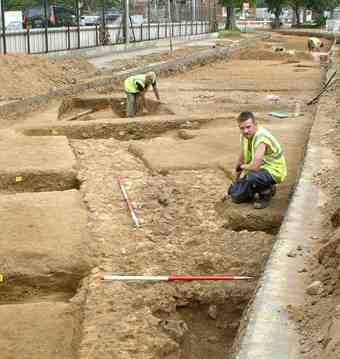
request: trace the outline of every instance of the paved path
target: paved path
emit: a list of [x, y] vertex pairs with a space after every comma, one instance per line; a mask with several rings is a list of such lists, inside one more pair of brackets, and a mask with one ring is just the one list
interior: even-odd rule
[[[88, 61], [95, 66], [100, 70], [106, 70], [112, 68], [112, 61], [115, 60], [130, 59], [128, 58], [148, 55], [158, 53], [169, 51], [170, 47], [169, 39], [162, 40], [146, 42], [141, 46], [136, 47], [132, 45], [128, 50], [124, 49], [112, 52], [98, 56], [89, 54]], [[213, 46], [216, 42], [217, 34], [204, 34], [202, 35], [197, 35], [194, 37], [183, 39], [179, 39], [173, 40], [173, 48], [174, 50], [182, 48], [197, 46], [201, 47], [204, 46]]]

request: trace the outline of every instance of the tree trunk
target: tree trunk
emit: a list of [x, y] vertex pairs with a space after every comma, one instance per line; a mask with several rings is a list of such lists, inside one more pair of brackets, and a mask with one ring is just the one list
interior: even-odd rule
[[276, 28], [280, 28], [281, 24], [280, 23], [280, 19], [281, 11], [282, 10], [278, 11], [279, 10], [275, 11], [275, 13], [274, 26], [272, 27]]
[[298, 6], [297, 5], [294, 9], [295, 14], [296, 18], [296, 24], [297, 26], [301, 25], [300, 18], [300, 10]]
[[234, 8], [232, 7], [227, 7], [227, 13], [225, 25], [225, 30], [231, 30], [235, 29], [235, 25]]

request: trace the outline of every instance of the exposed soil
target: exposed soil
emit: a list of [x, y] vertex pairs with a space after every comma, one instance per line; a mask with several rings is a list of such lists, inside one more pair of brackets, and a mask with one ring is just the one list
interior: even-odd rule
[[77, 83], [83, 79], [95, 74], [96, 70], [94, 66], [90, 64], [84, 59], [70, 59], [66, 60], [56, 59], [50, 59], [45, 56], [39, 55], [16, 55], [10, 54], [8, 55], [0, 55], [0, 101], [19, 99], [31, 96], [45, 94], [52, 90], [67, 86]]
[[173, 50], [172, 52], [168, 51], [161, 52], [157, 52], [147, 55], [141, 55], [131, 56], [129, 59], [117, 60], [112, 61], [112, 66], [114, 71], [125, 70], [132, 68], [142, 67], [149, 64], [172, 60], [186, 57], [191, 55], [199, 51], [206, 50], [211, 47], [205, 46], [207, 47], [198, 47], [194, 46], [196, 47], [181, 48]]
[[[16, 256], [5, 267], [4, 273], [11, 278], [28, 276], [29, 280], [17, 284], [23, 288], [14, 290], [13, 284], [0, 288], [8, 294], [0, 309], [7, 311], [7, 303], [21, 307], [9, 314], [13, 320], [2, 326], [0, 348], [6, 347], [5, 359], [15, 358], [24, 349], [24, 356], [36, 359], [51, 358], [107, 359], [112, 358], [166, 358], [170, 359], [227, 358], [241, 319], [243, 310], [251, 299], [270, 252], [297, 179], [315, 109], [304, 105], [320, 87], [320, 70], [308, 55], [295, 56], [293, 62], [288, 55], [278, 55], [265, 42], [258, 46], [258, 58], [255, 49], [248, 50], [248, 58], [243, 60], [243, 51], [233, 53], [232, 58], [159, 80], [161, 98], [170, 112], [188, 119], [184, 124], [146, 135], [141, 127], [137, 137], [123, 141], [113, 137], [91, 138], [103, 117], [114, 123], [123, 120], [111, 108], [96, 110], [87, 121], [74, 120], [69, 124], [85, 122], [86, 140], [68, 139], [76, 158], [81, 197], [86, 206], [88, 218], [85, 225], [83, 206], [78, 203], [63, 210], [60, 203], [67, 194], [56, 188], [32, 216], [29, 209], [30, 202], [39, 203], [30, 192], [27, 196], [19, 224], [9, 218], [8, 233], [17, 233]], [[238, 131], [234, 119], [241, 110], [255, 111], [258, 119], [283, 143], [289, 168], [288, 179], [279, 189], [269, 210], [257, 211], [249, 204], [239, 205], [220, 201], [231, 181], [222, 169], [232, 170], [239, 151]], [[307, 343], [315, 358], [336, 335], [318, 340], [317, 325], [335, 311], [336, 297], [319, 295], [317, 303], [307, 303], [302, 323], [299, 309], [290, 308], [291, 317], [303, 324]], [[228, 274], [254, 276], [253, 280], [241, 282], [143, 283], [102, 282], [100, 278], [103, 273], [151, 275], [188, 274]], [[314, 276], [331, 276], [327, 294], [337, 294], [337, 246], [331, 244], [319, 253], [319, 261], [326, 269], [322, 269], [312, 261]], [[61, 102], [44, 112], [27, 117], [25, 125], [56, 126], [73, 112], [59, 111]], [[141, 229], [134, 229], [117, 181], [118, 175], [122, 178], [142, 225]], [[52, 157], [35, 156], [33, 152], [23, 160], [33, 177], [37, 179], [41, 172], [32, 168], [31, 157], [44, 168], [44, 162], [53, 161]], [[286, 48], [303, 51], [301, 38], [276, 36]], [[333, 201], [327, 208], [333, 219], [334, 240], [340, 222], [335, 192]], [[327, 179], [326, 188], [335, 189], [338, 172], [328, 173], [317, 176], [317, 181]], [[42, 275], [51, 285], [69, 280], [68, 291], [59, 285], [53, 294], [38, 280]], [[7, 237], [0, 238], [0, 251], [9, 255], [13, 245]], [[130, 132], [142, 119], [138, 116], [135, 121], [125, 120], [120, 131]], [[145, 121], [156, 124], [162, 121], [162, 115], [151, 109]], [[7, 195], [1, 198], [14, 212], [18, 194]], [[272, 111], [288, 111], [288, 119], [278, 119], [267, 115]], [[338, 349], [336, 341], [327, 354], [329, 359], [337, 359]], [[54, 338], [50, 343], [43, 336], [52, 326]], [[301, 103], [301, 116], [293, 117], [296, 101]], [[20, 337], [29, 338], [35, 334], [35, 340], [21, 341], [14, 336], [18, 327]], [[267, 94], [279, 95], [278, 104], [268, 101]], [[205, 124], [194, 122], [193, 114], [207, 119]], [[21, 177], [14, 167], [9, 175], [16, 179]], [[99, 263], [89, 274], [86, 270], [90, 263]], [[73, 225], [74, 214], [80, 215], [82, 220]], [[57, 256], [48, 262], [47, 256], [54, 252]], [[57, 130], [47, 130], [54, 136], [61, 135]], [[336, 130], [330, 134], [338, 144]], [[69, 244], [71, 233], [78, 240]], [[19, 273], [15, 272], [16, 259], [20, 265]], [[30, 246], [31, 240], [44, 246]], [[40, 317], [35, 315], [36, 308], [41, 308]], [[116, 88], [109, 96], [118, 97]], [[61, 332], [66, 327], [68, 340]], [[83, 278], [78, 284], [74, 274]], [[35, 326], [35, 317], [43, 324]], [[20, 132], [21, 126], [12, 128]], [[304, 72], [297, 72], [303, 66]]]
[[[0, 55], [0, 80], [1, 84], [0, 93], [0, 102], [7, 101], [16, 100], [32, 96], [46, 94], [51, 91], [82, 82], [92, 77], [100, 75], [96, 68], [85, 59], [80, 57], [72, 59], [50, 58], [43, 55], [25, 55], [9, 54], [7, 55]], [[171, 54], [170, 51], [157, 52], [147, 55], [132, 56], [126, 59], [112, 61], [112, 67], [113, 71], [127, 70], [127, 69], [144, 66], [151, 63], [156, 63], [173, 59], [184, 58], [191, 55], [196, 52], [208, 49], [210, 46], [195, 47], [181, 48], [175, 49]], [[230, 41], [221, 41], [219, 46], [230, 43]]]

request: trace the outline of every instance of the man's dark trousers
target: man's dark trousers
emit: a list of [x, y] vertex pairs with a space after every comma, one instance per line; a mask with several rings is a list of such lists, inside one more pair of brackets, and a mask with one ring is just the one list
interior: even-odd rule
[[253, 201], [256, 193], [262, 193], [272, 188], [271, 187], [276, 184], [269, 172], [265, 170], [256, 171], [251, 171], [245, 176], [239, 179], [235, 182], [229, 187], [228, 193], [231, 197], [232, 201], [236, 203], [249, 202]]

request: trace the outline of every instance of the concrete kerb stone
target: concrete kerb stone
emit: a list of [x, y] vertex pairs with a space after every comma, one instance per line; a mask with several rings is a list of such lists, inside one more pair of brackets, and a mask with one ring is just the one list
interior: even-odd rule
[[[263, 274], [259, 281], [255, 296], [250, 303], [241, 323], [237, 338], [234, 343], [232, 354], [232, 359], [252, 359], [257, 358], [270, 359], [274, 357], [279, 359], [298, 358], [301, 354], [294, 321], [289, 319], [288, 306], [297, 307], [304, 303], [304, 281], [298, 271], [304, 264], [304, 257], [298, 257], [293, 260], [286, 255], [290, 252], [295, 250], [299, 245], [304, 248], [310, 246], [311, 236], [317, 234], [321, 227], [320, 202], [325, 195], [317, 185], [313, 184], [312, 178], [323, 162], [329, 163], [329, 152], [321, 148], [320, 139], [319, 123], [324, 120], [321, 99], [311, 131], [301, 175], [283, 222], [275, 244]], [[329, 68], [329, 73], [334, 72], [334, 68]], [[329, 117], [329, 109], [326, 116]]]
[[[165, 74], [170, 72], [183, 71], [197, 65], [201, 64], [201, 65], [221, 59], [226, 59], [231, 48], [228, 47], [224, 48], [217, 48], [194, 54], [183, 59], [178, 59], [151, 65], [142, 68], [129, 70], [109, 75], [104, 71], [105, 75], [99, 78], [91, 80], [87, 82], [70, 86], [62, 89], [53, 90], [46, 94], [27, 98], [19, 101], [15, 101], [1, 105], [0, 106], [0, 119], [7, 116], [25, 114], [46, 104], [53, 99], [60, 98], [64, 96], [75, 95], [88, 90], [97, 88], [110, 89], [113, 81], [118, 82], [131, 75], [143, 72], [154, 71], [159, 74]], [[251, 42], [257, 41], [254, 39], [245, 39], [239, 42], [238, 48], [246, 46]], [[258, 38], [266, 38], [268, 35], [264, 33], [258, 36]]]

